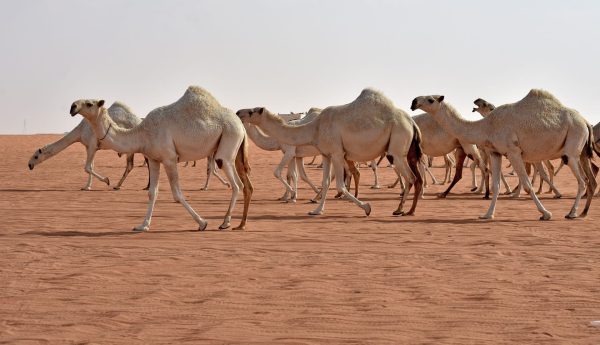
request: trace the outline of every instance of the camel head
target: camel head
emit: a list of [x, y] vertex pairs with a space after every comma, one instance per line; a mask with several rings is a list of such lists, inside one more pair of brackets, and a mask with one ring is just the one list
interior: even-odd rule
[[252, 109], [242, 109], [237, 111], [236, 114], [242, 121], [244, 123], [249, 123], [255, 125], [259, 125], [264, 117], [269, 111], [262, 107], [256, 107]]
[[29, 170], [33, 170], [36, 165], [41, 163], [47, 159], [48, 158], [45, 147], [37, 149], [31, 157], [28, 163]]
[[496, 107], [492, 104], [480, 98], [479, 98], [473, 102], [476, 106], [477, 104], [477, 108], [473, 108], [472, 112], [478, 112], [484, 117], [488, 116], [495, 108]]
[[81, 114], [85, 118], [92, 121], [96, 119], [101, 114], [104, 109], [103, 106], [106, 101], [103, 100], [80, 99], [72, 103], [70, 110], [71, 117], [77, 114]]
[[441, 95], [430, 95], [428, 96], [420, 96], [415, 98], [412, 102], [411, 107], [412, 112], [417, 109], [420, 109], [428, 113], [436, 112], [439, 108], [445, 97]]

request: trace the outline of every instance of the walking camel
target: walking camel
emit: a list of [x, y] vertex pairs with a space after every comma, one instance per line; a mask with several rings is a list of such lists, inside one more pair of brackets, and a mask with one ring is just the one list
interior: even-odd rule
[[[498, 194], [501, 170], [501, 159], [504, 154], [515, 169], [524, 188], [530, 195], [542, 215], [540, 220], [550, 220], [552, 215], [541, 203], [534, 192], [526, 172], [524, 162], [538, 162], [550, 159], [562, 158], [571, 169], [578, 182], [578, 190], [573, 206], [565, 218], [572, 219], [578, 217], [577, 212], [579, 202], [584, 191], [588, 190], [585, 207], [579, 217], [585, 217], [588, 212], [596, 185], [590, 165], [590, 161], [594, 148], [594, 139], [591, 126], [578, 112], [563, 105], [548, 91], [533, 89], [520, 101], [498, 107], [488, 116], [478, 121], [467, 121], [440, 95], [420, 96], [414, 99], [411, 106], [412, 110], [420, 109], [429, 113], [448, 131], [465, 143], [475, 144], [491, 155], [493, 198], [487, 213], [479, 218], [493, 219]], [[580, 170], [580, 162], [583, 169], [584, 176]]]
[[[554, 173], [554, 167], [548, 159], [542, 162], [547, 167], [549, 175], [542, 174], [539, 169], [544, 170], [541, 164], [526, 163], [526, 170], [529, 176], [532, 164], [534, 168], [533, 177], [531, 184], [535, 185], [536, 176], [540, 174], [540, 183], [536, 194], [541, 194], [544, 180], [543, 176], [549, 176], [547, 182], [549, 186], [547, 193], [555, 193], [555, 198], [559, 198], [562, 196], [558, 190], [554, 185], [553, 181]], [[473, 108], [473, 112], [478, 112], [483, 117], [487, 116], [495, 109], [494, 105], [478, 97], [474, 102], [477, 108]], [[519, 184], [515, 187], [514, 191], [510, 192], [510, 187], [504, 177], [504, 174], [500, 174], [501, 180], [508, 192], [504, 194], [512, 194], [513, 197], [519, 197], [521, 189], [521, 185]]]
[[[421, 157], [420, 132], [413, 120], [403, 111], [395, 107], [391, 101], [380, 92], [370, 89], [364, 89], [355, 101], [345, 105], [328, 107], [322, 111], [318, 118], [306, 124], [298, 126], [289, 126], [274, 114], [262, 107], [239, 110], [236, 114], [245, 122], [254, 124], [279, 141], [291, 145], [315, 145], [323, 156], [323, 171], [322, 196], [318, 208], [308, 213], [312, 215], [323, 214], [326, 195], [329, 188], [331, 163], [334, 169], [337, 190], [364, 210], [367, 216], [371, 211], [370, 204], [361, 201], [348, 192], [344, 182], [344, 163], [348, 161], [360, 162], [372, 160], [385, 153], [393, 163], [397, 173], [406, 179], [407, 185], [395, 215], [413, 215], [421, 192], [422, 181], [417, 164]], [[407, 212], [403, 211], [403, 205], [413, 184], [415, 191], [411, 209]]]
[[220, 105], [216, 99], [207, 91], [199, 87], [191, 86], [179, 100], [172, 104], [153, 109], [139, 125], [131, 129], [122, 128], [109, 117], [102, 100], [78, 100], [73, 103], [70, 110], [71, 115], [81, 114], [90, 124], [98, 137], [102, 138], [107, 147], [119, 152], [133, 153], [138, 152], [142, 153], [149, 159], [150, 177], [149, 200], [146, 216], [142, 224], [133, 229], [137, 231], [148, 231], [157, 195], [161, 163], [165, 168], [175, 201], [181, 203], [199, 225], [199, 230], [204, 230], [208, 224], [187, 202], [180, 188], [177, 166], [178, 161], [188, 161], [206, 158], [214, 153], [217, 165], [223, 169], [232, 188], [232, 196], [224, 220], [219, 229], [230, 228], [231, 214], [235, 206], [240, 189], [244, 191], [244, 208], [241, 223], [236, 229], [244, 229], [253, 188], [248, 176], [250, 169], [248, 162], [248, 144], [242, 123], [230, 110]]
[[[79, 142], [83, 144], [86, 148], [86, 163], [84, 169], [88, 176], [87, 183], [81, 190], [91, 191], [93, 177], [97, 178], [108, 185], [110, 185], [109, 178], [101, 175], [94, 170], [94, 160], [96, 152], [99, 150], [109, 149], [98, 138], [90, 125], [87, 121], [82, 120], [76, 127], [59, 140], [36, 150], [29, 160], [28, 166], [31, 171], [36, 166], [58, 154], [74, 143]], [[108, 114], [113, 121], [124, 128], [133, 128], [141, 122], [141, 119], [134, 114], [129, 107], [122, 103], [117, 101], [112, 104], [107, 110]], [[128, 175], [133, 168], [134, 158], [134, 153], [127, 154], [127, 164], [123, 175], [118, 183], [113, 189], [118, 191]]]

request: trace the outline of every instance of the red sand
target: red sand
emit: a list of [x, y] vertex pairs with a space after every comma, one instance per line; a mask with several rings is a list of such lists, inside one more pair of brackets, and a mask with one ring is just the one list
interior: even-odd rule
[[[209, 221], [209, 230], [202, 233], [181, 205], [173, 203], [164, 171], [161, 175], [160, 192], [150, 232], [136, 234], [129, 230], [142, 221], [146, 208], [146, 168], [135, 168], [121, 191], [112, 191], [95, 179], [92, 192], [79, 191], [85, 182], [83, 146], [77, 144], [29, 172], [27, 161], [35, 149], [60, 137], [55, 135], [33, 136], [0, 136], [0, 197], [0, 344], [81, 343], [107, 344], [187, 343], [392, 344], [406, 343], [465, 344], [588, 344], [600, 342], [600, 329], [589, 326], [590, 321], [600, 319], [600, 242], [597, 221], [600, 217], [600, 200], [595, 200], [587, 220], [563, 220], [574, 199], [574, 180], [567, 168], [560, 172], [557, 185], [566, 197], [557, 201], [544, 194], [542, 202], [555, 216], [551, 222], [538, 222], [538, 213], [529, 197], [513, 200], [500, 198], [495, 221], [480, 221], [476, 217], [485, 212], [490, 202], [468, 193], [470, 173], [454, 188], [456, 193], [443, 200], [433, 198], [432, 193], [446, 187], [429, 187], [414, 217], [392, 217], [398, 202], [398, 190], [369, 190], [372, 173], [362, 168], [361, 196], [373, 206], [371, 217], [347, 201], [328, 199], [325, 216], [311, 217], [306, 214], [315, 205], [305, 203], [312, 194], [303, 183], [298, 204], [284, 204], [274, 200], [284, 191], [271, 173], [281, 154], [250, 149], [255, 192], [246, 231], [217, 231], [231, 194], [214, 178], [209, 192], [199, 191], [205, 180], [204, 161], [195, 168], [180, 168], [181, 183], [192, 206]], [[98, 153], [95, 168], [116, 184], [125, 164], [111, 150]], [[382, 183], [393, 182], [391, 169], [381, 168]], [[237, 225], [243, 204], [239, 201], [232, 224]], [[320, 170], [309, 168], [315, 182], [320, 181]]]

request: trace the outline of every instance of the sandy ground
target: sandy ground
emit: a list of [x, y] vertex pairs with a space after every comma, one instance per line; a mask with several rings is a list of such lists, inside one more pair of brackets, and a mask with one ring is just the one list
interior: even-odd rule
[[[35, 149], [60, 137], [58, 135], [0, 136], [0, 324], [0, 344], [102, 344], [195, 343], [362, 344], [599, 344], [600, 328], [590, 327], [590, 320], [600, 320], [600, 241], [599, 236], [600, 202], [596, 199], [587, 220], [563, 220], [573, 201], [575, 187], [569, 171], [561, 170], [557, 185], [566, 197], [558, 201], [545, 194], [541, 200], [554, 215], [553, 221], [541, 222], [531, 199], [499, 200], [495, 221], [480, 221], [476, 217], [486, 211], [489, 202], [469, 193], [470, 172], [447, 200], [436, 199], [431, 195], [443, 187], [429, 187], [414, 216], [401, 218], [390, 215], [398, 204], [398, 189], [371, 190], [372, 173], [362, 168], [361, 194], [374, 208], [370, 217], [346, 201], [328, 200], [325, 216], [311, 217], [306, 214], [315, 206], [306, 202], [313, 195], [303, 183], [298, 204], [284, 204], [275, 200], [284, 190], [271, 174], [280, 154], [262, 152], [252, 146], [251, 155], [255, 191], [247, 231], [217, 231], [231, 194], [215, 178], [209, 191], [199, 191], [205, 180], [204, 161], [195, 168], [180, 168], [182, 184], [190, 204], [210, 222], [208, 230], [202, 233], [181, 205], [173, 203], [164, 170], [151, 230], [146, 233], [133, 233], [130, 229], [142, 221], [147, 202], [145, 168], [135, 168], [121, 191], [113, 191], [95, 179], [92, 192], [79, 191], [85, 182], [83, 145], [77, 144], [30, 172], [25, 165]], [[110, 150], [98, 153], [95, 168], [116, 183], [122, 172], [125, 161]], [[382, 183], [393, 182], [392, 169], [381, 168]], [[309, 168], [310, 175], [319, 182], [320, 170]], [[238, 203], [233, 224], [237, 226], [242, 205]], [[434, 169], [439, 177], [443, 169]]]

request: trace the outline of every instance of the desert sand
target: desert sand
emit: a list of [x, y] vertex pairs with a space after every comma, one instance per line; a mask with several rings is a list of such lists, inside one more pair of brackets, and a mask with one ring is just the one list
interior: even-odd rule
[[[306, 203], [313, 193], [302, 182], [297, 205], [275, 201], [284, 190], [271, 174], [281, 155], [251, 148], [252, 179], [256, 188], [246, 231], [217, 231], [231, 193], [214, 178], [208, 191], [200, 191], [205, 179], [205, 161], [195, 167], [180, 168], [181, 183], [192, 206], [209, 221], [208, 231], [197, 232], [195, 223], [181, 205], [173, 203], [164, 171], [150, 232], [132, 233], [131, 228], [142, 221], [146, 208], [147, 168], [136, 167], [119, 191], [114, 191], [95, 179], [92, 192], [79, 191], [85, 182], [83, 145], [77, 144], [29, 172], [27, 162], [34, 150], [61, 137], [57, 135], [0, 136], [0, 344], [148, 344], [152, 343], [337, 344], [586, 344], [600, 343], [600, 327], [589, 326], [591, 321], [600, 319], [600, 200], [596, 199], [586, 220], [564, 220], [574, 198], [575, 184], [569, 169], [562, 169], [556, 180], [564, 199], [555, 200], [545, 193], [541, 201], [555, 216], [550, 222], [538, 222], [538, 212], [528, 196], [514, 201], [501, 196], [494, 221], [477, 220], [490, 203], [469, 192], [470, 176], [469, 170], [447, 199], [437, 199], [432, 195], [446, 186], [429, 187], [414, 217], [392, 217], [398, 203], [398, 189], [369, 190], [373, 178], [370, 169], [362, 169], [361, 196], [373, 206], [370, 218], [350, 202], [333, 199], [334, 191], [330, 191], [325, 216], [311, 217], [306, 214], [315, 205]], [[95, 168], [116, 184], [126, 162], [112, 151], [99, 151]], [[393, 170], [381, 166], [381, 182], [387, 184], [394, 182]], [[309, 175], [319, 182], [321, 171], [310, 166]], [[238, 223], [243, 205], [238, 201], [233, 226]], [[433, 169], [440, 178], [444, 169]], [[508, 178], [513, 187], [516, 177]]]

